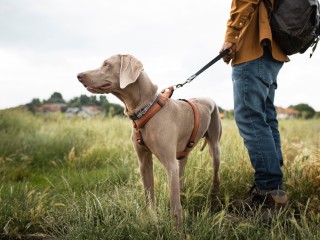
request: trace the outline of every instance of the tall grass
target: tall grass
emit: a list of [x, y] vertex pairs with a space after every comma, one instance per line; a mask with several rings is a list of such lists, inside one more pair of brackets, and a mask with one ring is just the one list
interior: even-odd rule
[[[23, 110], [0, 111], [0, 239], [179, 239], [179, 234], [173, 229], [169, 211], [169, 199], [166, 175], [160, 163], [155, 159], [155, 167], [156, 209], [151, 209], [144, 203], [143, 188], [140, 180], [138, 163], [130, 141], [131, 125], [129, 120], [122, 118], [97, 118], [89, 119], [73, 118], [69, 119], [62, 115], [35, 116]], [[212, 163], [207, 152], [200, 152], [198, 147], [191, 153], [186, 171], [186, 191], [181, 195], [185, 218], [184, 223], [187, 238], [192, 239], [320, 239], [320, 120], [288, 120], [280, 122], [285, 165], [283, 169], [285, 176], [285, 187], [290, 199], [289, 210], [278, 215], [272, 225], [268, 226], [261, 224], [259, 214], [250, 216], [236, 215], [228, 212], [228, 204], [232, 199], [244, 197], [253, 180], [253, 172], [245, 149], [234, 122], [230, 120], [223, 120], [223, 135], [221, 145], [222, 156], [220, 197], [223, 209], [215, 213], [211, 211], [210, 192], [212, 177]]]

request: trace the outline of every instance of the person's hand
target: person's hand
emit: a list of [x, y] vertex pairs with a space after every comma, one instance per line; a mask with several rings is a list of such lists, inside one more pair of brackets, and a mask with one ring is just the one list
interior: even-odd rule
[[222, 47], [221, 52], [227, 49], [231, 50], [230, 51], [230, 53], [224, 57], [223, 56], [223, 60], [226, 64], [230, 64], [229, 63], [235, 56], [235, 44], [233, 43], [228, 42], [224, 42], [223, 46]]

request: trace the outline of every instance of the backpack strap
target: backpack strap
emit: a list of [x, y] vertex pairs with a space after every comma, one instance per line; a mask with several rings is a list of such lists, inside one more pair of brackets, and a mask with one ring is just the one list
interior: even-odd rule
[[269, 16], [268, 14], [269, 18], [272, 14], [273, 10], [272, 5], [270, 1], [271, 0], [260, 0], [264, 2], [269, 12]]

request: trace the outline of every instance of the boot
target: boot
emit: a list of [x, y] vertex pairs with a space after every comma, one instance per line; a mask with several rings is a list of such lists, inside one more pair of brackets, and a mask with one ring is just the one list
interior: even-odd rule
[[288, 200], [286, 193], [282, 190], [278, 189], [272, 190], [261, 190], [256, 187], [256, 185], [253, 185], [248, 194], [250, 195], [244, 200], [236, 200], [231, 203], [231, 210], [241, 213], [244, 212], [261, 212], [263, 222], [269, 223], [273, 219], [271, 218], [275, 216], [282, 210], [286, 207]]

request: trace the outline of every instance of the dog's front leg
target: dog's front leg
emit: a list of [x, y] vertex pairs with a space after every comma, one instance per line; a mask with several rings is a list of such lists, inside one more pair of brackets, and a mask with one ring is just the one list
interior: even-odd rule
[[180, 160], [179, 161], [179, 171], [180, 187], [180, 192], [184, 192], [185, 190], [184, 176], [186, 164], [188, 159], [187, 155], [184, 159]]
[[145, 195], [146, 199], [146, 203], [151, 205], [153, 207], [155, 206], [154, 187], [153, 165], [152, 154], [152, 153], [144, 147], [136, 144], [134, 144], [135, 148], [139, 161], [140, 173], [144, 187]]
[[164, 161], [160, 160], [163, 163], [167, 173], [169, 187], [170, 193], [170, 212], [172, 217], [174, 221], [175, 227], [182, 235], [183, 233], [183, 211], [180, 200], [180, 191], [179, 166], [175, 156], [169, 160]]

